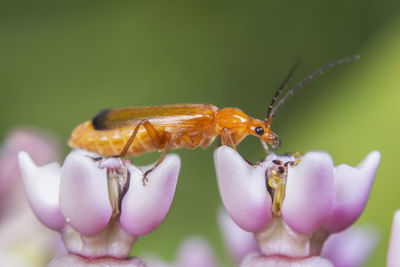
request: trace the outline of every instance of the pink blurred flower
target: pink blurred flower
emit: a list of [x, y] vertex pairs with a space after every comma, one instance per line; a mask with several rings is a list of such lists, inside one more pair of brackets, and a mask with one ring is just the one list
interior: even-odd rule
[[343, 231], [330, 235], [324, 244], [322, 249], [321, 256], [331, 261], [335, 267], [351, 267], [364, 266], [370, 256], [377, 245], [379, 240], [379, 235], [376, 228], [371, 226], [353, 226]]
[[174, 263], [169, 264], [162, 260], [154, 256], [149, 256], [146, 262], [152, 267], [215, 267], [219, 266], [214, 254], [213, 250], [207, 241], [203, 238], [199, 236], [191, 236], [182, 242], [178, 250]]
[[400, 210], [397, 210], [394, 215], [392, 226], [390, 239], [387, 257], [387, 267], [395, 267], [399, 266], [400, 260]]
[[270, 154], [260, 166], [251, 166], [237, 153], [229, 147], [219, 147], [215, 153], [215, 163], [220, 193], [225, 207], [235, 223], [246, 231], [253, 232], [261, 252], [248, 255], [240, 266], [286, 266], [294, 263], [298, 266], [332, 266], [331, 262], [324, 258], [320, 257], [322, 246], [330, 234], [344, 230], [357, 220], [365, 206], [380, 159], [379, 151], [372, 152], [355, 168], [345, 165], [334, 167], [332, 159], [328, 154], [321, 152], [310, 152], [303, 156], [281, 156]]
[[41, 131], [25, 127], [13, 129], [9, 132], [0, 151], [0, 257], [2, 261], [2, 266], [28, 267], [37, 266], [42, 266], [52, 258], [64, 252], [64, 250], [59, 236], [41, 225], [37, 220], [30, 209], [26, 198], [18, 166], [18, 162], [17, 155], [20, 150], [25, 150], [29, 151], [34, 159], [42, 164], [57, 160], [59, 156], [59, 147], [54, 137]]
[[27, 151], [38, 164], [46, 164], [59, 159], [60, 149], [54, 137], [41, 131], [24, 127], [12, 129], [8, 134], [0, 151], [0, 216], [6, 213], [18, 213], [20, 209], [25, 209], [27, 203], [25, 199], [23, 189], [17, 156], [19, 151], [23, 150]]
[[52, 229], [60, 232], [67, 250], [70, 255], [53, 260], [50, 266], [60, 266], [56, 264], [80, 263], [84, 266], [92, 264], [105, 264], [139, 266], [144, 266], [143, 262], [137, 258], [129, 258], [131, 248], [139, 236], [146, 235], [155, 230], [161, 223], [167, 214], [172, 203], [177, 181], [180, 165], [179, 157], [175, 155], [168, 155], [160, 166], [148, 175], [149, 181], [146, 186], [142, 185], [143, 171], [131, 164], [129, 160], [122, 160], [118, 158], [100, 158], [96, 155], [82, 150], [77, 150], [70, 153], [66, 158], [62, 167], [58, 163], [53, 163], [40, 167], [35, 164], [26, 152], [20, 152], [19, 161], [27, 195], [32, 208], [36, 215], [43, 224]]
[[259, 252], [259, 248], [257, 243], [254, 237], [253, 233], [245, 231], [235, 224], [228, 214], [225, 209], [221, 208], [218, 213], [218, 221], [222, 235], [223, 240], [226, 247], [230, 256], [237, 264], [241, 262], [249, 253], [254, 252]]

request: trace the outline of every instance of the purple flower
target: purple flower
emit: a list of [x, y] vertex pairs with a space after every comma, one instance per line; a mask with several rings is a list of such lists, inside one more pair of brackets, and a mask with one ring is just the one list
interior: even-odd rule
[[61, 233], [64, 243], [69, 254], [74, 254], [53, 261], [54, 266], [64, 263], [79, 262], [103, 264], [109, 263], [116, 264], [135, 264], [132, 266], [144, 266], [140, 259], [134, 258], [128, 258], [132, 246], [139, 236], [146, 235], [155, 230], [162, 222], [167, 214], [172, 203], [180, 167], [180, 158], [175, 155], [168, 155], [159, 167], [148, 175], [149, 181], [144, 187], [142, 183], [143, 171], [132, 165], [130, 161], [117, 158], [100, 158], [96, 155], [82, 150], [77, 150], [70, 153], [66, 158], [62, 167], [55, 162], [41, 167], [37, 167], [26, 152], [20, 152], [19, 157], [20, 166], [27, 195], [33, 211], [42, 223], [48, 227]]
[[237, 153], [229, 147], [219, 147], [215, 153], [215, 163], [220, 193], [225, 207], [235, 223], [244, 230], [253, 233], [257, 241], [261, 252], [251, 254], [242, 262], [242, 266], [274, 266], [278, 264], [284, 264], [295, 263], [307, 266], [331, 266], [331, 262], [320, 256], [322, 246], [330, 234], [344, 230], [357, 220], [365, 206], [380, 159], [380, 154], [376, 151], [372, 152], [355, 168], [345, 165], [334, 167], [332, 159], [328, 154], [321, 152], [309, 152], [303, 156], [297, 155], [280, 156], [272, 153], [259, 165], [251, 166]]

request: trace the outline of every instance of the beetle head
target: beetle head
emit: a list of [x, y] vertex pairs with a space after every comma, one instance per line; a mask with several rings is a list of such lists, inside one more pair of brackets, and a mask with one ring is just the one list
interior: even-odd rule
[[274, 149], [279, 149], [281, 145], [281, 142], [278, 136], [272, 131], [270, 127], [270, 123], [267, 121], [263, 121], [255, 119], [252, 119], [250, 123], [250, 134], [251, 134], [258, 137], [261, 141], [269, 143]]

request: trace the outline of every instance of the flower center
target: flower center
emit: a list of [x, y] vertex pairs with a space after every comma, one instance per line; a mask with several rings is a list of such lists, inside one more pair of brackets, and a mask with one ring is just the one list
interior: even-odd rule
[[130, 176], [128, 170], [125, 166], [121, 165], [121, 168], [107, 168], [107, 175], [108, 193], [110, 202], [112, 209], [112, 217], [116, 217], [120, 212], [122, 199], [128, 189]]
[[288, 167], [293, 167], [297, 165], [300, 161], [299, 156], [300, 158], [300, 153], [295, 153], [291, 155], [293, 160], [291, 160], [284, 162], [282, 160], [276, 159], [272, 161], [273, 165], [268, 168], [267, 176], [267, 180], [269, 192], [271, 194], [273, 201], [271, 208], [272, 213], [276, 216], [282, 216], [281, 210], [282, 204], [285, 197], [286, 185], [287, 181]]

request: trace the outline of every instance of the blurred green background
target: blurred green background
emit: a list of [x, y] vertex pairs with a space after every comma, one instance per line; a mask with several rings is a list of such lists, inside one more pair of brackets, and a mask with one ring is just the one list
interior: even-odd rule
[[[378, 266], [384, 264], [393, 212], [400, 207], [399, 186], [399, 164], [396, 157], [400, 143], [399, 108], [397, 102], [400, 98], [400, 2], [389, 0], [377, 1], [128, 1], [0, 1], [0, 137], [4, 138], [8, 130], [16, 125], [30, 125], [48, 130], [58, 135], [65, 145], [72, 129], [81, 122], [91, 118], [100, 108], [198, 102], [211, 103], [219, 107], [238, 107], [250, 115], [262, 119], [273, 94], [297, 58], [303, 59], [294, 84], [319, 67], [339, 58], [358, 53], [362, 56], [361, 60], [340, 66], [317, 78], [290, 99], [277, 113], [272, 127], [283, 139], [283, 152], [293, 151], [326, 150], [333, 156], [336, 164], [343, 163], [355, 165], [374, 149], [382, 152], [382, 162], [368, 204], [358, 223], [372, 223], [378, 226], [382, 235], [380, 244], [370, 261], [369, 266]], [[206, 150], [175, 150], [182, 158], [182, 167], [174, 203], [167, 218], [160, 228], [150, 235], [140, 239], [133, 249], [135, 256], [153, 252], [167, 260], [172, 260], [177, 247], [184, 238], [192, 234], [201, 234], [211, 242], [221, 262], [228, 262], [216, 221], [216, 212], [221, 203], [218, 193], [213, 163], [213, 148]], [[253, 161], [263, 158], [265, 154], [255, 137], [249, 137], [239, 147], [241, 154]], [[158, 153], [132, 159], [138, 164], [146, 164], [158, 158]]]

